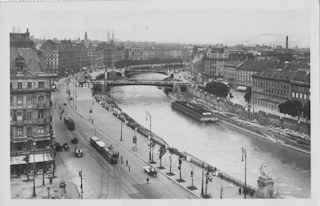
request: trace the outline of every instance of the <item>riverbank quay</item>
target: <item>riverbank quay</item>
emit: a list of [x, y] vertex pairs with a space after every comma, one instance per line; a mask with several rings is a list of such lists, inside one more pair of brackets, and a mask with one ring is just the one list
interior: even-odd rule
[[[209, 182], [206, 188], [205, 179], [201, 185], [202, 175], [202, 168], [184, 159], [182, 161], [181, 179], [185, 181], [181, 182], [177, 182], [180, 178], [180, 170], [178, 169], [179, 155], [174, 154], [171, 156], [168, 151], [162, 158], [161, 165], [166, 169], [159, 168], [160, 161], [156, 153], [160, 148], [160, 144], [156, 144], [152, 151], [155, 163], [157, 164], [149, 164], [149, 139], [134, 130], [130, 127], [123, 124], [122, 130], [122, 141], [120, 140], [120, 116], [118, 119], [115, 115], [104, 108], [99, 104], [88, 104], [88, 102], [94, 102], [94, 99], [89, 89], [81, 88], [77, 89], [77, 94], [78, 98], [77, 103], [77, 108], [76, 112], [84, 118], [88, 120], [88, 112], [92, 107], [94, 122], [93, 127], [95, 127], [97, 131], [102, 132], [109, 135], [116, 144], [126, 148], [133, 155], [145, 162], [145, 164], [154, 167], [157, 172], [161, 173], [174, 182], [172, 184], [178, 184], [186, 190], [199, 197], [201, 197], [201, 189], [206, 190], [208, 195], [210, 194], [212, 198], [219, 199], [222, 193], [222, 198], [235, 199], [242, 199], [245, 195], [239, 195], [239, 187], [224, 180], [217, 176], [212, 176], [212, 182]], [[134, 134], [137, 139], [137, 150], [133, 151], [133, 141], [132, 141]], [[143, 168], [135, 168], [135, 170], [140, 170], [142, 176], [144, 172]], [[194, 168], [193, 178], [191, 178], [190, 173], [192, 168]], [[192, 185], [198, 189], [193, 190], [187, 189]], [[117, 133], [119, 136], [111, 136], [110, 133]], [[247, 198], [252, 198], [256, 196], [253, 193], [253, 197], [247, 194]], [[172, 176], [168, 175], [171, 170]], [[148, 181], [153, 181], [150, 177]], [[203, 167], [207, 167], [206, 163]]]
[[[186, 152], [180, 152], [177, 148], [173, 148], [165, 142], [165, 140], [147, 129], [142, 126], [133, 119], [127, 114], [121, 111], [121, 110], [114, 110], [112, 113], [115, 117], [122, 121], [122, 122], [133, 130], [145, 137], [146, 137], [147, 141], [151, 133], [151, 140], [157, 144], [157, 148], [163, 146], [172, 151], [172, 155], [176, 156], [176, 158], [186, 160], [183, 162], [188, 162], [190, 167], [197, 167], [197, 170], [201, 169], [209, 171], [213, 174], [211, 175], [217, 178], [214, 179], [219, 179], [223, 182], [228, 182], [227, 188], [235, 187], [244, 188], [245, 183], [233, 177], [222, 171], [216, 167], [208, 164], [200, 160], [194, 156]], [[257, 194], [258, 190], [255, 188], [247, 184], [246, 189], [247, 187], [247, 197], [257, 198]], [[96, 94], [95, 98], [100, 98], [100, 96]], [[160, 170], [157, 171], [161, 172]], [[172, 179], [175, 181], [177, 180]]]
[[170, 92], [168, 95], [176, 100], [186, 100], [208, 109], [213, 112], [214, 115], [219, 118], [219, 121], [231, 127], [238, 129], [242, 131], [267, 140], [281, 145], [294, 150], [310, 155], [310, 144], [307, 143], [307, 140], [304, 140], [292, 137], [282, 135], [280, 132], [276, 133], [271, 131], [266, 130], [265, 126], [260, 125], [256, 122], [252, 122], [242, 119], [234, 119], [232, 118], [238, 115], [229, 113], [217, 111], [215, 107], [209, 103], [206, 103], [202, 101], [198, 101], [196, 98], [180, 95], [176, 95]]

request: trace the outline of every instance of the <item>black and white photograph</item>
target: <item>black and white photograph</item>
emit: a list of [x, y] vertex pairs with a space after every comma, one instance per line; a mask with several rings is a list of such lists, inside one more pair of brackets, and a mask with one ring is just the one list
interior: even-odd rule
[[[319, 205], [320, 144], [319, 135], [319, 1], [275, 0], [158, 1], [134, 1], [22, 1], [0, 2], [0, 29], [2, 70], [1, 81], [2, 112], [1, 177], [1, 199], [8, 205], [25, 204], [20, 200], [30, 200], [26, 204], [74, 204], [141, 205], [145, 204], [214, 205]], [[84, 203], [83, 199], [93, 201]]]

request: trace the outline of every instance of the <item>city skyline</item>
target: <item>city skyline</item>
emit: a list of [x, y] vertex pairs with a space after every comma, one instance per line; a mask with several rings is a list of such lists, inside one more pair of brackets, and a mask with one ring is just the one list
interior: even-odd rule
[[117, 10], [117, 2], [114, 4], [108, 3], [105, 11], [95, 9], [96, 4], [94, 4], [93, 9], [82, 11], [76, 11], [67, 4], [63, 7], [48, 12], [47, 5], [39, 5], [44, 8], [35, 10], [26, 5], [25, 10], [18, 13], [14, 12], [9, 13], [10, 24], [6, 23], [11, 32], [13, 27], [17, 28], [20, 27], [20, 31], [24, 33], [28, 27], [30, 32], [35, 38], [55, 39], [83, 39], [85, 31], [87, 31], [89, 39], [93, 40], [106, 41], [108, 32], [114, 31], [116, 39], [123, 41], [134, 41], [167, 43], [214, 44], [234, 45], [238, 44], [253, 45], [257, 44], [274, 45], [285, 45], [285, 36], [289, 36], [289, 48], [296, 47], [310, 47], [310, 15], [309, 11], [303, 10], [264, 10], [261, 8], [257, 10], [234, 10], [225, 8], [222, 10], [207, 10], [204, 8], [194, 8], [190, 7], [173, 10], [170, 10], [159, 7], [153, 6], [142, 9], [135, 6], [126, 6]]

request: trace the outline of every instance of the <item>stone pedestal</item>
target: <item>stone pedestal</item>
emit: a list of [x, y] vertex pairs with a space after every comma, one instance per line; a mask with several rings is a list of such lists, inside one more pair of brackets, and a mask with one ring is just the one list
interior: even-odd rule
[[261, 175], [257, 181], [258, 183], [258, 188], [259, 190], [257, 195], [261, 198], [272, 198], [273, 196], [274, 186], [274, 182], [272, 178], [270, 177], [262, 176]]

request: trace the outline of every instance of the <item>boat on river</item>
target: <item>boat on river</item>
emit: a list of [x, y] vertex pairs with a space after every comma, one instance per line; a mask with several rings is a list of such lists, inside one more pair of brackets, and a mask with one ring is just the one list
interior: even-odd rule
[[198, 120], [199, 121], [208, 123], [209, 122], [216, 123], [218, 122], [218, 118], [213, 115], [212, 112], [202, 107], [190, 102], [186, 101], [176, 101], [172, 103], [171, 107], [180, 111], [187, 115], [192, 117]]

